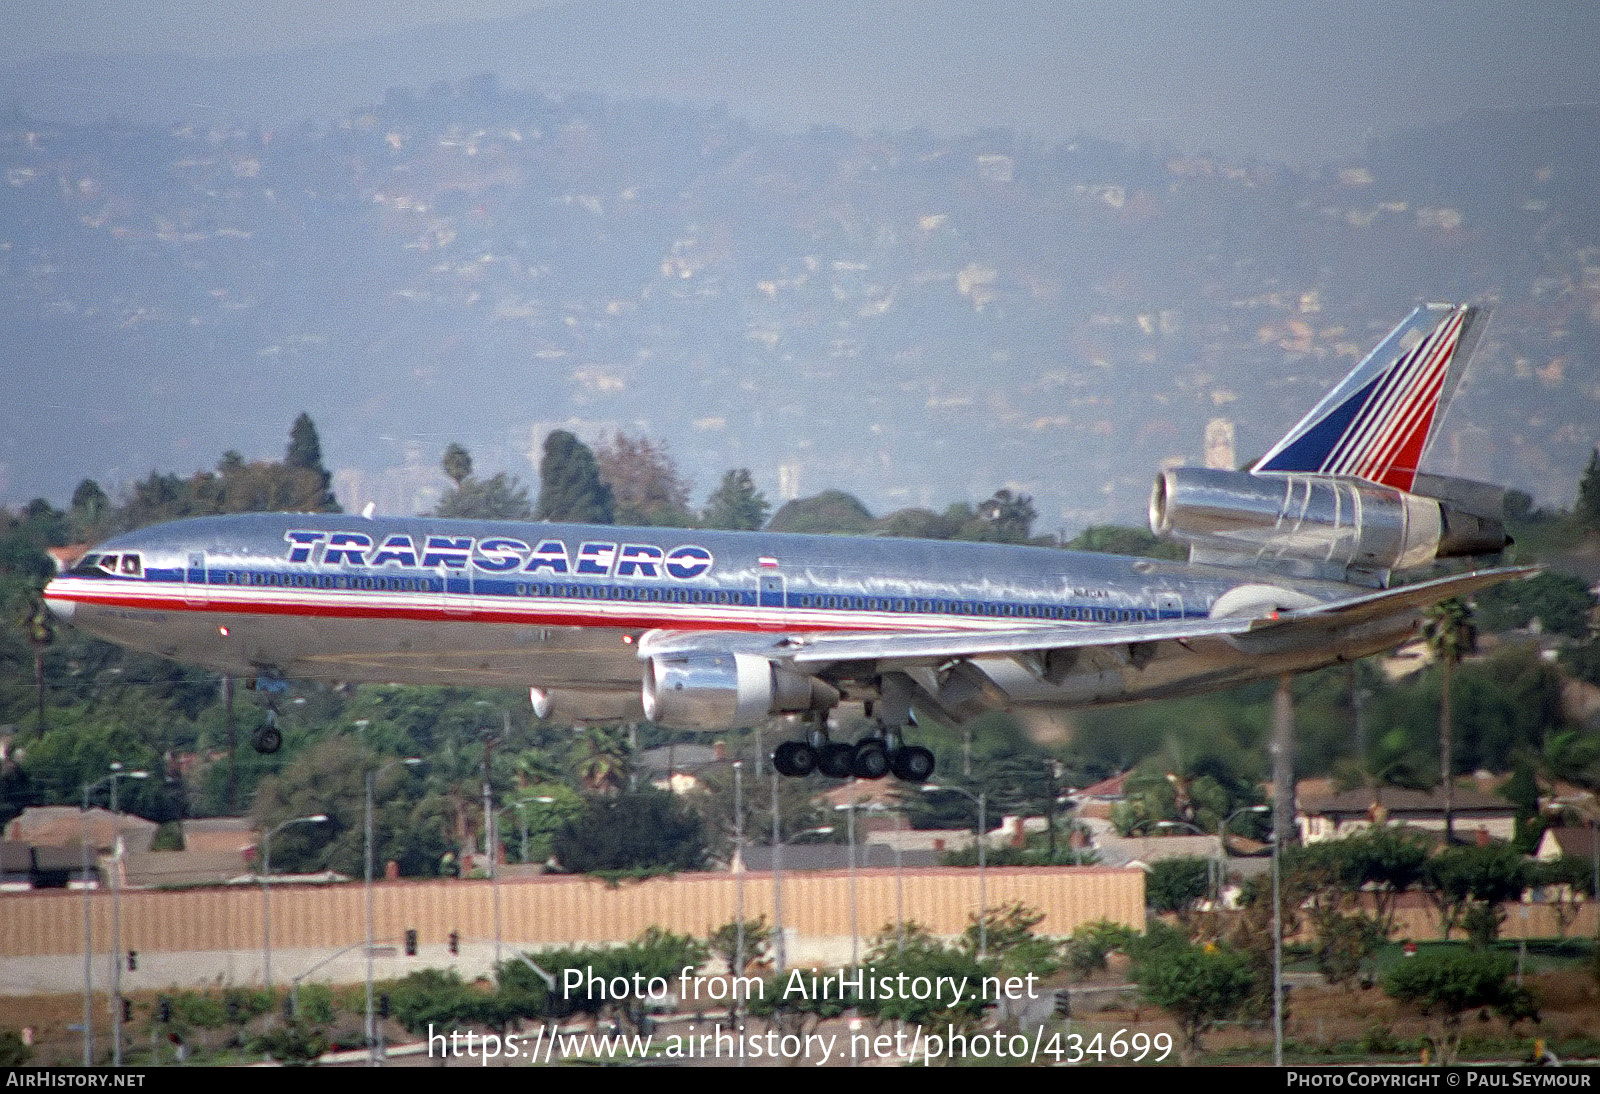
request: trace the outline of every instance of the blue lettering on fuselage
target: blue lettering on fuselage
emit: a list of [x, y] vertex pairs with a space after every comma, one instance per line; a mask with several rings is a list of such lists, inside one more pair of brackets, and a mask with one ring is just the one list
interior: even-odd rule
[[562, 539], [544, 539], [533, 547], [522, 541], [502, 536], [485, 537], [428, 535], [421, 553], [410, 534], [391, 534], [375, 547], [371, 536], [360, 532], [291, 530], [283, 534], [287, 544], [286, 561], [327, 566], [386, 566], [417, 567], [420, 552], [422, 568], [464, 570], [470, 566], [488, 573], [524, 572], [603, 577], [690, 580], [711, 572], [715, 558], [709, 550], [691, 543], [666, 550], [656, 545], [585, 540], [574, 553]]

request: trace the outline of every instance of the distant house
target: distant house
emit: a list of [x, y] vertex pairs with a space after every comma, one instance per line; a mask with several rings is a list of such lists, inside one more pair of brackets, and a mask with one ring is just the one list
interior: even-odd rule
[[[850, 862], [850, 847], [844, 843], [789, 844], [782, 848], [781, 870], [800, 872], [823, 870], [847, 870]], [[894, 867], [897, 861], [892, 850], [883, 844], [873, 843], [856, 847], [856, 865], [858, 869]], [[771, 846], [749, 845], [744, 849], [743, 864], [748, 871], [767, 871], [773, 868], [773, 854]], [[904, 850], [899, 857], [899, 865], [906, 867], [923, 867], [939, 865], [940, 852], [926, 849]]]
[[[1376, 825], [1399, 825], [1436, 833], [1445, 831], [1444, 795], [1438, 789], [1426, 792], [1393, 788], [1378, 790], [1363, 788], [1317, 797], [1303, 796], [1296, 820], [1304, 844], [1356, 835]], [[1457, 841], [1488, 840], [1509, 841], [1514, 835], [1515, 807], [1503, 799], [1470, 788], [1456, 788], [1452, 797], [1453, 828]]]
[[172, 888], [229, 883], [245, 877], [254, 877], [243, 853], [238, 851], [186, 850], [178, 851], [129, 853], [124, 864], [124, 885], [128, 888]]
[[0, 891], [24, 891], [43, 888], [77, 887], [87, 876], [91, 885], [98, 884], [98, 875], [93, 861], [85, 871], [82, 845], [77, 844], [58, 846], [35, 846], [21, 841], [0, 841]]
[[1121, 837], [1109, 831], [1097, 833], [1094, 846], [1102, 866], [1136, 866], [1147, 867], [1154, 862], [1175, 858], [1202, 858], [1215, 860], [1220, 858], [1218, 837], [1209, 835], [1152, 835]]
[[33, 871], [32, 848], [26, 843], [0, 839], [0, 892], [26, 890], [33, 887]]
[[1597, 835], [1593, 827], [1570, 827], [1553, 827], [1545, 830], [1534, 854], [1535, 859], [1541, 862], [1548, 862], [1567, 856], [1590, 862], [1595, 858]]
[[181, 825], [184, 850], [194, 852], [228, 852], [240, 854], [253, 850], [259, 843], [260, 833], [254, 823], [247, 818], [219, 817], [182, 820]]
[[700, 788], [710, 772], [730, 766], [721, 743], [712, 746], [693, 744], [677, 744], [649, 749], [638, 754], [636, 762], [641, 772], [654, 787], [677, 793], [684, 793]]
[[114, 814], [103, 808], [95, 807], [85, 811], [76, 806], [41, 806], [27, 808], [6, 827], [6, 838], [36, 846], [76, 846], [85, 838], [92, 847], [108, 851], [112, 849], [119, 831], [127, 851], [148, 851], [159, 826], [151, 821], [126, 813]]

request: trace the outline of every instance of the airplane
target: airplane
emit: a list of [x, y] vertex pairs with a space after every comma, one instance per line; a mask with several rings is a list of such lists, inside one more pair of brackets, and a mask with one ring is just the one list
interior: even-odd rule
[[[784, 716], [804, 732], [774, 749], [773, 764], [782, 775], [929, 780], [935, 756], [905, 739], [918, 713], [955, 725], [990, 710], [1075, 707], [1188, 695], [1345, 661], [1396, 647], [1417, 632], [1426, 607], [1532, 571], [1494, 567], [1395, 585], [1394, 576], [1449, 558], [1488, 558], [1508, 545], [1497, 488], [1418, 471], [1488, 315], [1476, 305], [1419, 306], [1265, 455], [1240, 471], [1179, 466], [1159, 473], [1148, 508], [1152, 530], [1190, 546], [1188, 563], [986, 543], [748, 532], [316, 514], [256, 514], [194, 518], [112, 537], [46, 586], [45, 600], [63, 620], [124, 646], [281, 687], [289, 679], [527, 687], [536, 713], [579, 721], [647, 719], [667, 727], [724, 732]], [[859, 703], [871, 727], [854, 743], [832, 737], [829, 722], [842, 703]], [[282, 743], [272, 707], [254, 745], [270, 753]]]

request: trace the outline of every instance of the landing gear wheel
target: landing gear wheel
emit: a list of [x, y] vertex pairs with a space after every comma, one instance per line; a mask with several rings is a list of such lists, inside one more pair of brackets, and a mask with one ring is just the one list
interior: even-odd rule
[[858, 742], [852, 751], [851, 766], [852, 772], [856, 777], [864, 779], [881, 779], [890, 772], [889, 754], [886, 744], [882, 739], [869, 737]]
[[780, 775], [787, 777], [803, 777], [809, 775], [817, 766], [818, 758], [816, 750], [804, 741], [788, 741], [780, 744], [774, 751], [772, 758], [773, 765]]
[[909, 746], [894, 750], [889, 757], [889, 766], [894, 775], [903, 781], [921, 783], [932, 777], [937, 763], [932, 751], [920, 746]]
[[817, 769], [827, 777], [841, 779], [849, 778], [853, 770], [853, 757], [854, 749], [848, 744], [841, 742], [830, 742], [821, 746], [818, 752]]
[[268, 726], [259, 730], [253, 735], [252, 744], [256, 752], [263, 754], [272, 754], [278, 752], [282, 744], [282, 734], [276, 727]]

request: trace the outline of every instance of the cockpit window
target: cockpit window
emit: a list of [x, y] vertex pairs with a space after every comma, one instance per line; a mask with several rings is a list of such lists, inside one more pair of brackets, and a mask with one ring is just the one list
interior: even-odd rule
[[77, 565], [72, 568], [71, 573], [78, 576], [100, 576], [105, 575], [135, 577], [142, 577], [142, 556], [136, 552], [100, 553], [86, 555]]
[[72, 568], [71, 573], [80, 576], [99, 576], [105, 573], [115, 573], [118, 559], [117, 554], [107, 555], [96, 553], [92, 553], [85, 556]]

